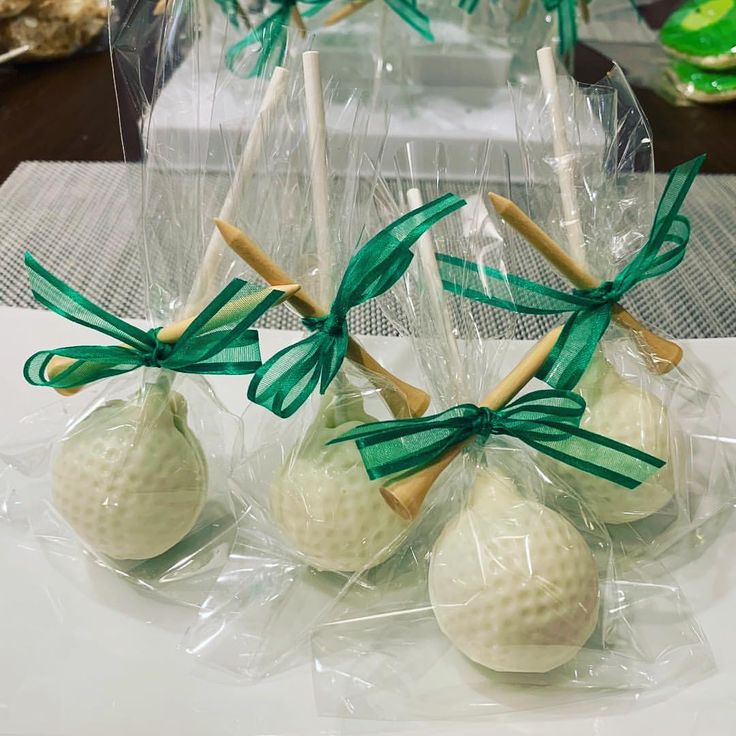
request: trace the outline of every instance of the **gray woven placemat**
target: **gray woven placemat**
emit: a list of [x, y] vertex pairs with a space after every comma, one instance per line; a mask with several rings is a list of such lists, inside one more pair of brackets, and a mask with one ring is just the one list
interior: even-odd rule
[[[37, 307], [27, 285], [22, 254], [29, 249], [43, 264], [110, 311], [125, 318], [143, 317], [144, 305], [138, 246], [141, 218], [135, 195], [141, 181], [137, 166], [118, 163], [74, 163], [30, 162], [22, 163], [0, 189], [0, 304], [14, 306]], [[627, 299], [627, 305], [646, 322], [666, 334], [680, 338], [736, 336], [736, 247], [732, 234], [736, 220], [736, 176], [701, 176], [696, 180], [685, 209], [692, 222], [693, 232], [685, 266], [662, 278], [643, 283]], [[354, 311], [352, 329], [359, 334], [396, 334], [376, 304], [370, 304]], [[549, 268], [529, 249], [516, 249], [521, 274], [551, 284]], [[523, 318], [516, 331], [519, 338], [538, 338], [554, 319]], [[299, 322], [283, 308], [265, 316], [263, 327], [296, 328]], [[500, 334], [497, 310], [483, 308], [482, 314], [486, 335]], [[662, 187], [666, 178], [658, 175], [658, 182]]]

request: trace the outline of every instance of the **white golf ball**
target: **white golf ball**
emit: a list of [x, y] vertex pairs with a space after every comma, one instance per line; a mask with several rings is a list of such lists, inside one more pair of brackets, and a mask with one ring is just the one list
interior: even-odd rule
[[588, 474], [564, 464], [554, 462], [555, 470], [560, 477], [576, 490], [600, 521], [610, 524], [619, 524], [638, 521], [659, 511], [670, 501], [674, 493], [674, 473], [670, 458], [670, 422], [667, 409], [657, 397], [623, 379], [601, 354], [597, 351], [588, 369], [575, 389], [586, 401], [587, 406], [580, 427], [607, 436], [664, 460], [667, 464], [634, 490], [630, 490], [610, 481]]
[[579, 532], [560, 514], [538, 503], [521, 498], [512, 480], [481, 470], [471, 491], [467, 505], [444, 529], [434, 546], [429, 569], [429, 595], [439, 627], [457, 648], [473, 661], [497, 671], [514, 672], [546, 672], [572, 659], [591, 635], [598, 620], [599, 592], [597, 571], [591, 552]]
[[272, 517], [284, 534], [314, 567], [320, 570], [351, 572], [374, 566], [385, 560], [395, 551], [408, 524], [389, 508], [380, 493], [381, 481], [370, 481], [355, 443], [349, 442], [326, 446], [329, 441], [361, 424], [357, 421], [347, 421], [335, 427], [320, 426], [304, 445], [297, 447], [277, 473], [271, 486], [270, 501]]
[[52, 496], [54, 505], [71, 527], [96, 551], [115, 559], [149, 559], [166, 551], [183, 539], [192, 528], [205, 502], [207, 491], [207, 467], [201, 447], [186, 424], [187, 404], [182, 396], [150, 383], [143, 391], [127, 401], [111, 401], [98, 408], [76, 425], [64, 439], [52, 469]]

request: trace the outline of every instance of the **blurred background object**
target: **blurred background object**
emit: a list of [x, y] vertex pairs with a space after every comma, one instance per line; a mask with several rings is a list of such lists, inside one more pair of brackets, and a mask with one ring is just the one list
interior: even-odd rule
[[[105, 28], [107, 4], [100, 0], [0, 0], [0, 52], [6, 59], [0, 66], [0, 182], [6, 179], [19, 162], [27, 159], [109, 161], [123, 160], [122, 135], [130, 159], [137, 158], [137, 101], [123, 99], [119, 126]], [[736, 108], [733, 104], [681, 106], [685, 96], [697, 101], [718, 93], [725, 100], [734, 93], [736, 83], [726, 72], [687, 67], [694, 59], [671, 64], [660, 43], [659, 28], [683, 3], [673, 0], [660, 0], [633, 8], [628, 0], [595, 0], [591, 7], [591, 22], [578, 22], [578, 39], [572, 59], [576, 78], [587, 83], [598, 80], [610, 69], [610, 58], [616, 58], [631, 79], [657, 139], [657, 169], [663, 171], [705, 150], [710, 154], [704, 170], [711, 173], [736, 173]], [[733, 0], [689, 0], [669, 24], [695, 28], [696, 35], [712, 37], [714, 27], [734, 22]], [[541, 0], [530, 0], [529, 22], [543, 21], [557, 13]], [[117, 21], [126, 14], [136, 0], [116, 0], [112, 26], [114, 34]], [[158, 19], [153, 12], [158, 0], [137, 0], [150, 4], [151, 42], [154, 49]], [[250, 0], [241, 5], [258, 17], [264, 3]], [[663, 30], [662, 42], [672, 44], [672, 32]], [[520, 27], [520, 38], [510, 39], [516, 44], [523, 44], [525, 30]], [[520, 75], [516, 59], [510, 73], [512, 77]], [[452, 13], [448, 10], [437, 17], [439, 24]]]

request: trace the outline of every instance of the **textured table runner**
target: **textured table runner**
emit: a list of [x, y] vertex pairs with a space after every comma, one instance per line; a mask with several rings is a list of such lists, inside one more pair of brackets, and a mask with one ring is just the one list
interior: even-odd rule
[[[141, 215], [134, 195], [141, 185], [138, 166], [119, 163], [74, 163], [28, 162], [21, 164], [0, 189], [0, 303], [11, 306], [37, 307], [28, 288], [22, 258], [23, 250], [30, 250], [43, 264], [115, 314], [128, 318], [145, 316], [139, 253]], [[647, 323], [674, 337], [691, 338], [736, 336], [736, 248], [733, 233], [736, 226], [736, 176], [699, 176], [683, 209], [692, 221], [693, 235], [685, 264], [667, 276], [640, 284], [627, 299], [627, 305]], [[371, 304], [354, 311], [352, 329], [359, 334], [397, 334], [377, 305]], [[549, 267], [529, 248], [517, 248], [515, 254], [522, 274], [551, 284]], [[518, 338], [538, 338], [554, 319], [523, 318], [517, 328]], [[265, 316], [262, 326], [293, 329], [299, 325], [295, 317], [282, 307]], [[499, 335], [501, 317], [496, 310], [484, 307], [479, 314], [486, 335]], [[657, 180], [660, 190], [667, 178], [658, 174]]]

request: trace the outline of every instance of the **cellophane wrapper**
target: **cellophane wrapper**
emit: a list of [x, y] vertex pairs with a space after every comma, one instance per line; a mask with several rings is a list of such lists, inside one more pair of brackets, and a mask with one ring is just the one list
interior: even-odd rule
[[[75, 396], [64, 399], [49, 391], [49, 407], [25, 420], [3, 453], [7, 489], [3, 512], [14, 523], [28, 526], [52, 563], [66, 569], [88, 588], [91, 567], [103, 570], [155, 596], [196, 609], [214, 583], [234, 541], [237, 522], [243, 512], [233, 469], [240, 465], [244, 452], [243, 424], [231, 396], [245, 393], [249, 376], [211, 380], [193, 375], [148, 368], [86, 386]], [[212, 216], [217, 215], [229, 185], [229, 173], [213, 153], [224, 149], [220, 130], [214, 143], [197, 131], [172, 131], [167, 117], [156, 112], [170, 74], [198, 51], [201, 27], [195, 3], [176, 1], [170, 9], [178, 17], [176, 31], [170, 14], [151, 19], [151, 3], [134, 3], [115, 37], [114, 58], [125, 63], [117, 68], [120, 97], [137, 100], [145, 121], [139, 132], [144, 161], [129, 174], [141, 178], [141, 187], [131, 187], [131, 194], [142, 190], [140, 250], [148, 327], [166, 325], [194, 314], [240, 272], [236, 259], [224, 253], [203, 284], [196, 274], [213, 234]], [[203, 89], [197, 67], [192, 68], [189, 94], [178, 99], [177, 115], [195, 120], [215, 109], [221, 97]], [[242, 96], [241, 117], [232, 120], [232, 136], [249, 129], [260, 101], [261, 83]], [[203, 288], [195, 310], [190, 299], [196, 282]], [[87, 343], [110, 341], [91, 330]], [[154, 33], [138, 35], [148, 21], [157, 26]]]
[[[599, 349], [575, 389], [587, 400], [582, 426], [643, 449], [667, 461], [667, 465], [633, 493], [603, 480], [592, 482], [556, 463], [543, 463], [546, 471], [574, 486], [608, 528], [620, 557], [657, 559], [668, 553], [670, 566], [689, 559], [709, 544], [718, 525], [707, 523], [733, 506], [736, 495], [734, 476], [736, 459], [732, 435], [724, 421], [731, 409], [727, 398], [691, 345], [683, 344], [684, 358], [674, 367], [655, 357], [655, 369], [639, 348], [632, 334], [613, 321], [600, 343]], [[587, 87], [559, 77], [560, 98], [570, 150], [563, 158], [555, 156], [547, 97], [537, 88], [514, 89], [518, 136], [525, 170], [526, 202], [522, 204], [533, 220], [599, 280], [613, 279], [647, 242], [656, 207], [652, 133], [636, 99], [619, 67], [614, 67], [603, 82]], [[655, 333], [674, 340], [658, 326], [668, 309], [692, 309], [708, 319], [718, 319], [709, 309], [696, 282], [689, 277], [688, 263], [699, 257], [696, 232], [692, 233], [687, 256], [674, 273], [637, 285], [624, 301]], [[584, 245], [576, 252], [570, 249], [568, 237], [570, 221], [565, 221], [557, 176], [566, 167], [571, 173]], [[668, 304], [662, 293], [679, 293], [667, 287], [667, 279], [676, 278], [689, 303]], [[541, 264], [544, 283], [567, 291], [571, 286], [555, 274], [552, 266]]]
[[[243, 419], [248, 430], [248, 452], [236, 470], [246, 513], [227, 563], [185, 639], [185, 649], [210, 664], [248, 680], [262, 678], [309, 659], [308, 636], [334, 604], [354, 571], [372, 567], [391, 554], [406, 534], [408, 526], [392, 514], [379, 495], [376, 482], [369, 481], [356, 449], [350, 444], [326, 447], [327, 442], [361, 423], [391, 417], [384, 399], [387, 388], [376, 376], [369, 377], [346, 361], [324, 396], [316, 393], [288, 419], [281, 419], [257, 404], [249, 404]], [[295, 75], [293, 88], [263, 142], [263, 175], [255, 175], [239, 196], [249, 205], [238, 212], [235, 221], [287, 274], [327, 310], [350, 257], [376, 232], [372, 203], [378, 161], [364, 158], [367, 135], [379, 123], [360, 98], [328, 85], [325, 91], [325, 106], [334, 108], [343, 99], [339, 129], [350, 134], [328, 137], [329, 207], [330, 251], [320, 254], [313, 225], [309, 143], [301, 78]], [[280, 347], [306, 337], [303, 332], [281, 332]], [[369, 519], [377, 515], [382, 524], [374, 530]], [[405, 367], [398, 364], [389, 367], [401, 373]], [[299, 329], [296, 318], [290, 324]]]
[[[534, 452], [515, 439], [493, 436], [484, 448], [474, 442], [439, 478], [410, 534], [394, 556], [372, 570], [355, 575], [325, 622], [311, 636], [315, 690], [320, 713], [345, 717], [397, 719], [474, 719], [584, 700], [596, 703], [608, 690], [627, 691], [633, 701], [644, 690], [679, 686], [712, 671], [712, 655], [686, 599], [663, 567], [655, 563], [619, 567], [610, 533], [572, 486], [549, 473]], [[453, 349], [440, 329], [426, 275], [418, 262], [402, 284], [381, 301], [394, 324], [411, 340], [433, 393], [435, 411], [464, 401], [478, 402], [515, 360], [506, 355], [517, 317], [507, 312], [489, 329], [485, 306], [445, 296], [463, 372], [453, 372]], [[508, 189], [507, 163], [490, 147], [476, 157], [478, 189], [455, 192], [466, 196], [468, 206], [429, 231], [437, 249], [505, 272], [507, 251], [503, 225], [483, 206], [487, 189]], [[411, 145], [397, 160], [397, 180], [386, 184], [381, 198], [389, 217], [409, 187], [421, 185], [426, 197], [447, 191], [452, 169], [438, 145], [436, 180], [415, 182], [410, 161], [419, 154]]]

